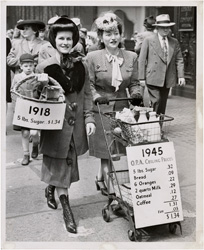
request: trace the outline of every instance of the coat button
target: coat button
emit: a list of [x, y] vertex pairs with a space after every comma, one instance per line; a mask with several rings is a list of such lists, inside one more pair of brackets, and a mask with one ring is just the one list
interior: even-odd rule
[[73, 102], [68, 105], [70, 110], [75, 111], [77, 110], [78, 104], [74, 102]]
[[75, 122], [76, 119], [73, 117], [69, 117], [68, 119], [68, 123], [70, 126], [74, 126]]

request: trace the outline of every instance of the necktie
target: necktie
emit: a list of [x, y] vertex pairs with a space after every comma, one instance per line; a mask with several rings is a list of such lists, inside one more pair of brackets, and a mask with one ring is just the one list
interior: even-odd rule
[[107, 58], [109, 62], [112, 62], [112, 86], [115, 87], [115, 93], [119, 88], [119, 87], [123, 80], [122, 77], [120, 69], [120, 65], [121, 66], [123, 62], [123, 58], [122, 58], [109, 54], [107, 55], [106, 53]]
[[168, 55], [168, 51], [166, 42], [166, 38], [164, 37], [162, 38], [163, 42], [163, 47], [164, 57], [165, 63], [167, 63]]

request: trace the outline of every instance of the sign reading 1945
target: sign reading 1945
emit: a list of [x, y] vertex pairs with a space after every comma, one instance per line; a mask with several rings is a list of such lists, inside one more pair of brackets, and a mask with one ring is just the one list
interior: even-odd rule
[[134, 214], [136, 223], [136, 228], [139, 228], [181, 221], [183, 220], [182, 206], [181, 202], [180, 191], [175, 158], [175, 152], [173, 142], [167, 142], [161, 143], [129, 147], [126, 148], [127, 152], [127, 158], [130, 178], [132, 199], [133, 201]]
[[62, 129], [66, 104], [64, 103], [47, 103], [35, 102], [19, 98], [17, 98], [14, 115], [13, 122], [13, 124], [20, 126], [29, 128], [33, 129], [46, 130], [44, 129], [53, 130], [58, 130]]

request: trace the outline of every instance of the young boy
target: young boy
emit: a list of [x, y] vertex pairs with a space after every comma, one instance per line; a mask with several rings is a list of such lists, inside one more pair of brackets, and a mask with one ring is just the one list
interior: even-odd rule
[[[29, 144], [29, 139], [31, 135], [32, 137], [33, 146], [32, 155], [31, 153], [32, 158], [37, 158], [38, 154], [39, 135], [39, 131], [15, 125], [13, 125], [13, 129], [19, 131], [21, 131], [22, 135], [22, 142], [23, 152], [24, 154], [23, 159], [21, 163], [23, 165], [28, 165], [30, 161]], [[34, 75], [34, 67], [35, 69], [34, 62], [34, 57], [30, 54], [23, 54], [20, 58], [20, 67], [22, 71], [21, 73], [15, 75], [12, 82], [11, 89], [12, 91], [18, 83], [24, 79]], [[24, 87], [25, 88], [21, 89], [21, 93], [27, 96], [28, 96], [29, 91]]]

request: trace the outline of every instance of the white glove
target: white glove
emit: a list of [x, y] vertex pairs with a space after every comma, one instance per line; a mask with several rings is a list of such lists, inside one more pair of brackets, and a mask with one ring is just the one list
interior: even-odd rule
[[87, 123], [86, 126], [86, 132], [88, 136], [89, 136], [95, 133], [96, 127], [94, 123]]

